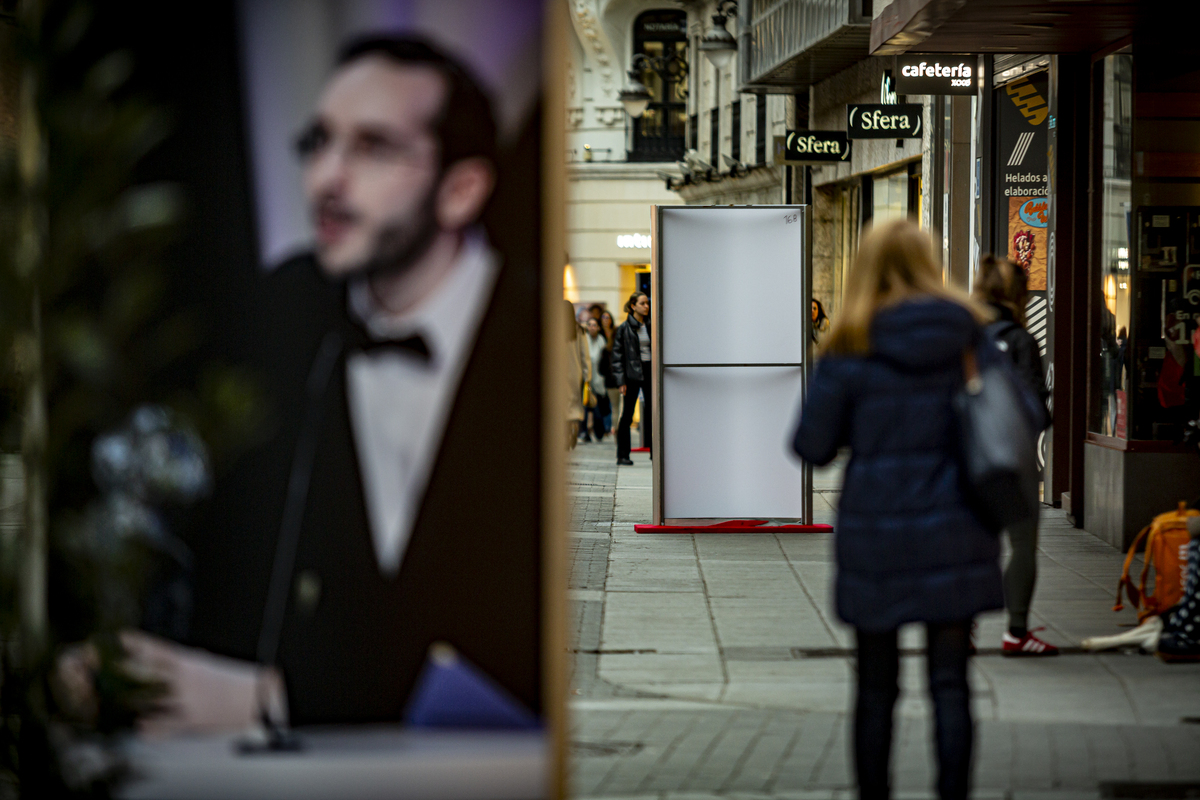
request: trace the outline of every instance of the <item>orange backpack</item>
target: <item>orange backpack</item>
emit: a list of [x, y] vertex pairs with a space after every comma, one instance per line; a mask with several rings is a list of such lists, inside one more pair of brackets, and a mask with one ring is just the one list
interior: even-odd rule
[[[1158, 515], [1137, 536], [1129, 549], [1118, 585], [1114, 611], [1122, 611], [1121, 593], [1125, 591], [1130, 602], [1137, 611], [1139, 623], [1150, 616], [1159, 614], [1177, 604], [1182, 596], [1187, 562], [1187, 549], [1190, 538], [1187, 528], [1187, 518], [1200, 516], [1200, 511], [1187, 508], [1186, 502], [1180, 502], [1177, 510]], [[1131, 564], [1140, 542], [1148, 535], [1139, 586], [1135, 587], [1129, 573]], [[1155, 571], [1153, 594], [1146, 595], [1147, 574], [1152, 564]]]

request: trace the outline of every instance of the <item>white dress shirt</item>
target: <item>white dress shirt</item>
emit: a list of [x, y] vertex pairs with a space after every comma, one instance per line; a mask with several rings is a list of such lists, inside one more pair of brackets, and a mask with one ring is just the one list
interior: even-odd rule
[[354, 280], [348, 288], [349, 312], [363, 323], [370, 337], [382, 340], [421, 335], [431, 352], [427, 361], [415, 354], [389, 350], [354, 354], [346, 360], [347, 399], [364, 488], [366, 508], [379, 570], [390, 577], [397, 573], [437, 457], [464, 368], [472, 352], [478, 328], [489, 303], [498, 268], [498, 259], [481, 236], [468, 236], [451, 271], [420, 306], [402, 315], [390, 314], [378, 306], [365, 279]]

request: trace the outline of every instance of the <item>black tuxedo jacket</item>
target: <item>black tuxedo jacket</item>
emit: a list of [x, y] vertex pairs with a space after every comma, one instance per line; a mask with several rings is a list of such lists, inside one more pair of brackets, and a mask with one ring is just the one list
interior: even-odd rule
[[[344, 352], [339, 356], [321, 398], [321, 424], [279, 650], [293, 724], [399, 720], [431, 642], [447, 641], [536, 713], [540, 711], [540, 474], [539, 413], [541, 387], [536, 267], [508, 264], [501, 271], [458, 390], [426, 493], [397, 576], [389, 578], [377, 570], [346, 397]], [[191, 644], [243, 659], [254, 660], [297, 437], [305, 411], [305, 385], [315, 356], [327, 332], [347, 327], [345, 287], [325, 280], [310, 255], [291, 260], [262, 281], [262, 299], [247, 326], [248, 352], [266, 381], [276, 410], [272, 435], [218, 479], [218, 489], [188, 536], [195, 558]]]

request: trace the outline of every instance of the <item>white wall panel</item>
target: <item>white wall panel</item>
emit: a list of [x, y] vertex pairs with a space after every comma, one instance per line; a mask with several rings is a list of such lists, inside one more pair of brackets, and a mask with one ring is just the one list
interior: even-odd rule
[[803, 303], [803, 218], [796, 208], [767, 206], [738, 208], [704, 207], [663, 208], [662, 298], [662, 358], [664, 364], [736, 363], [801, 363], [804, 350]]
[[803, 514], [802, 469], [800, 462], [788, 454], [788, 439], [797, 418], [802, 382], [802, 367], [725, 367], [721, 368], [665, 368], [663, 373], [662, 460], [664, 480], [663, 509], [665, 518], [801, 518]]

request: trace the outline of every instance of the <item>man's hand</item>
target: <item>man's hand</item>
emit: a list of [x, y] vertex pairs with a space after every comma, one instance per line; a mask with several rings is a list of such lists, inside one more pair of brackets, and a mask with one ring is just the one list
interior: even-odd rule
[[162, 682], [168, 688], [158, 710], [140, 721], [141, 733], [151, 736], [165, 736], [185, 733], [241, 731], [259, 723], [260, 696], [273, 719], [283, 721], [286, 717], [286, 705], [282, 679], [277, 671], [265, 669], [256, 664], [235, 660], [184, 646], [137, 631], [124, 631], [120, 639], [129, 655], [127, 669], [140, 678]]
[[627, 389], [626, 385], [623, 384], [619, 386], [620, 393], [623, 397], [626, 393], [626, 389]]
[[100, 655], [93, 643], [88, 642], [67, 646], [57, 657], [56, 668], [51, 680], [52, 691], [60, 707], [72, 720], [92, 724], [96, 721], [99, 710], [98, 699], [95, 689], [95, 674], [101, 667]]

